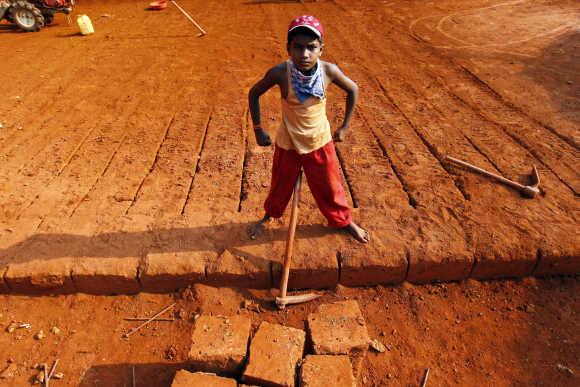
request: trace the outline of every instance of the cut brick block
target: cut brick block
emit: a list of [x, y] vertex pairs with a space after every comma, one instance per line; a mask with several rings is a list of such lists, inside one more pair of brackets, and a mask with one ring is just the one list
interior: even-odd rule
[[521, 235], [517, 236], [521, 231], [517, 230], [515, 237], [513, 227], [503, 223], [496, 226], [488, 228], [482, 226], [477, 229], [474, 236], [475, 244], [474, 255], [476, 259], [473, 269], [471, 273], [471, 277], [477, 279], [493, 279], [513, 277], [525, 277], [531, 275], [533, 270], [537, 264], [537, 250], [533, 239], [538, 237], [534, 235]]
[[300, 387], [328, 387], [333, 386], [348, 387], [352, 387], [356, 386], [355, 380], [353, 375], [351, 363], [348, 356], [342, 355], [337, 356], [329, 355], [308, 355], [305, 359], [301, 366]]
[[344, 301], [330, 304], [324, 304], [319, 306], [316, 312], [309, 315], [307, 320], [308, 330], [315, 354], [340, 355], [348, 355], [352, 364], [354, 372], [355, 380], [359, 377], [363, 362], [367, 352], [370, 340], [364, 319], [356, 301]]
[[148, 254], [145, 260], [143, 271], [140, 275], [140, 281], [144, 291], [151, 292], [171, 292], [205, 280], [205, 269], [207, 262], [216, 259], [218, 253], [211, 251], [194, 251], [188, 252], [152, 253]]
[[137, 278], [140, 259], [137, 257], [103, 258], [105, 257], [84, 257], [76, 260], [72, 273], [72, 277], [77, 291], [92, 294], [101, 294], [105, 295], [116, 294], [131, 294], [138, 293], [141, 289], [140, 285]]
[[7, 293], [8, 291], [9, 290], [4, 278], [5, 275], [7, 270], [8, 270], [8, 267], [0, 267], [0, 293]]
[[349, 354], [352, 350], [357, 349], [362, 350], [367, 349], [370, 341], [364, 318], [356, 301], [344, 301], [333, 303], [320, 305], [315, 313], [311, 313], [308, 317], [308, 328], [315, 354], [329, 354], [333, 355], [344, 354]]
[[201, 372], [194, 373], [184, 370], [178, 370], [170, 387], [237, 387], [237, 383], [235, 379], [220, 377], [214, 374], [203, 373]]
[[21, 263], [14, 263], [10, 264], [4, 276], [5, 281], [12, 293], [33, 294], [60, 294], [71, 293], [75, 291], [71, 275], [74, 260], [71, 258], [60, 258], [58, 259], [35, 260]]
[[244, 362], [246, 356], [251, 327], [251, 321], [248, 317], [238, 316], [227, 317], [219, 316], [202, 316], [197, 319], [192, 337], [192, 344], [189, 356], [189, 361], [194, 369], [218, 373], [237, 374], [241, 372]]
[[208, 264], [206, 273], [207, 277], [207, 283], [219, 286], [230, 286], [252, 288], [270, 288], [270, 262], [267, 258], [253, 255], [239, 254], [233, 254], [229, 250], [225, 250], [217, 259], [211, 260]]
[[439, 281], [445, 282], [462, 280], [468, 277], [474, 263], [474, 258], [472, 253], [464, 249], [456, 249], [438, 244], [431, 244], [425, 243], [419, 246], [411, 246], [409, 256], [409, 271], [407, 277], [407, 281], [418, 284]]
[[[427, 283], [437, 281], [459, 281], [467, 278], [473, 267], [474, 259], [471, 248], [466, 241], [463, 229], [457, 224], [449, 220], [444, 222], [436, 222], [428, 212], [417, 218], [416, 224], [418, 228], [417, 235], [409, 235], [410, 240], [409, 253], [409, 268], [406, 280], [413, 283]], [[425, 210], [419, 209], [420, 213]]]
[[569, 251], [556, 251], [545, 249], [540, 252], [540, 259], [537, 267], [533, 274], [536, 276], [563, 275], [575, 275], [580, 273], [580, 255], [576, 249]]
[[[290, 289], [327, 289], [335, 287], [338, 282], [339, 276], [337, 253], [333, 243], [326, 240], [323, 244], [314, 239], [297, 239], [295, 241], [295, 248], [290, 271], [289, 281], [288, 285]], [[283, 251], [279, 257], [275, 257], [276, 262], [273, 262], [273, 283], [277, 285], [280, 281], [282, 269], [283, 255]], [[336, 238], [336, 236], [328, 233], [328, 231], [323, 229], [326, 234], [324, 238]], [[331, 246], [331, 248], [321, 248], [321, 246]], [[322, 228], [325, 226], [318, 226]]]
[[248, 364], [244, 372], [242, 380], [246, 383], [252, 383], [260, 385], [286, 387], [294, 386], [297, 365], [302, 356], [304, 350], [305, 336], [305, 332], [299, 329], [292, 328], [266, 322], [262, 322], [258, 330], [251, 343]]
[[377, 231], [372, 234], [372, 243], [366, 244], [361, 244], [354, 241], [350, 242], [339, 250], [339, 254], [341, 265], [341, 270], [340, 283], [347, 286], [371, 286], [379, 284], [396, 284], [404, 281], [407, 271], [408, 264], [406, 250], [404, 243], [391, 232], [385, 230]]
[[477, 259], [472, 270], [471, 277], [479, 280], [486, 279], [493, 279], [513, 277], [525, 277], [531, 275], [537, 261], [536, 252], [529, 249], [514, 248], [509, 251], [504, 250], [499, 253], [489, 249], [483, 254], [476, 253]]

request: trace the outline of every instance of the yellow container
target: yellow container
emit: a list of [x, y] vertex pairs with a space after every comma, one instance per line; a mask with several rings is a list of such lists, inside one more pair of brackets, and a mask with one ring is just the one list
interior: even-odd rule
[[94, 29], [92, 23], [90, 19], [87, 15], [78, 15], [77, 18], [77, 23], [80, 29], [82, 35], [87, 35], [92, 34], [94, 33]]

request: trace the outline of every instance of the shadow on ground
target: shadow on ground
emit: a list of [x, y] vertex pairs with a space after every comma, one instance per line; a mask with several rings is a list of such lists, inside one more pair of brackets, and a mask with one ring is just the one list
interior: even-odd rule
[[[112, 387], [123, 387], [135, 385], [142, 387], [153, 387], [170, 386], [174, 377], [176, 372], [186, 366], [184, 363], [154, 363], [150, 364], [121, 364], [97, 365], [90, 368], [84, 375], [79, 385], [81, 387], [105, 386]], [[133, 384], [133, 367], [135, 375], [135, 384]]]
[[[550, 97], [550, 102], [555, 110], [559, 112], [576, 127], [580, 127], [580, 29], [566, 33], [554, 40], [542, 50], [539, 56], [524, 60], [525, 68], [524, 75], [543, 87]], [[577, 149], [580, 140], [577, 136], [572, 140]]]
[[[0, 260], [3, 264], [24, 262], [32, 260], [45, 260], [63, 257], [140, 257], [150, 253], [208, 251], [216, 251], [220, 252], [226, 249], [234, 251], [238, 248], [248, 246], [269, 244], [275, 241], [286, 241], [287, 228], [271, 227], [256, 239], [250, 239], [247, 234], [248, 227], [253, 223], [247, 223], [232, 223], [206, 227], [162, 229], [134, 232], [108, 232], [91, 236], [68, 234], [36, 234], [5, 249], [0, 249]], [[320, 225], [298, 225], [295, 239], [308, 239], [321, 237], [340, 231]]]

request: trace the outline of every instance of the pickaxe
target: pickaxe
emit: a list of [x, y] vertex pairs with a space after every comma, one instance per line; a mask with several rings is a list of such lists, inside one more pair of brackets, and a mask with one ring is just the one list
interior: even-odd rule
[[539, 187], [540, 181], [540, 177], [538, 172], [535, 166], [532, 166], [531, 179], [532, 177], [532, 185], [524, 185], [508, 179], [504, 177], [488, 171], [473, 165], [461, 160], [454, 158], [450, 156], [446, 156], [446, 159], [451, 162], [462, 166], [467, 168], [471, 170], [492, 178], [515, 189], [519, 191], [522, 196], [529, 198], [534, 198], [536, 194], [540, 193]]
[[298, 208], [302, 176], [302, 169], [300, 171], [296, 181], [293, 194], [293, 199], [290, 223], [286, 245], [285, 258], [280, 287], [280, 297], [276, 297], [275, 302], [279, 309], [284, 309], [286, 305], [307, 302], [320, 297], [320, 295], [312, 293], [289, 296], [287, 294], [287, 290], [291, 261], [293, 254], [294, 238], [297, 224], [298, 212]]

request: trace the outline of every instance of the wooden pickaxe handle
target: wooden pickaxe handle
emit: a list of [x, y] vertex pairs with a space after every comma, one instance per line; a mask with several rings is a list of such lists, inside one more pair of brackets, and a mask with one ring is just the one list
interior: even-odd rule
[[199, 29], [202, 35], [206, 35], [207, 34], [206, 32], [182, 7], [177, 4], [177, 2], [173, 0], [170, 1], [184, 14], [184, 16], [189, 20]]
[[454, 158], [450, 156], [446, 156], [446, 159], [452, 162], [465, 167], [469, 169], [495, 179], [499, 181], [520, 191], [528, 189], [529, 187], [513, 181], [506, 178], [500, 175], [490, 172], [478, 167], [461, 160]]
[[294, 245], [294, 240], [298, 216], [298, 209], [300, 194], [302, 175], [302, 170], [300, 170], [294, 187], [292, 208], [289, 229], [286, 244], [284, 264], [280, 288], [280, 297], [282, 300], [286, 298], [291, 261], [293, 255]]

